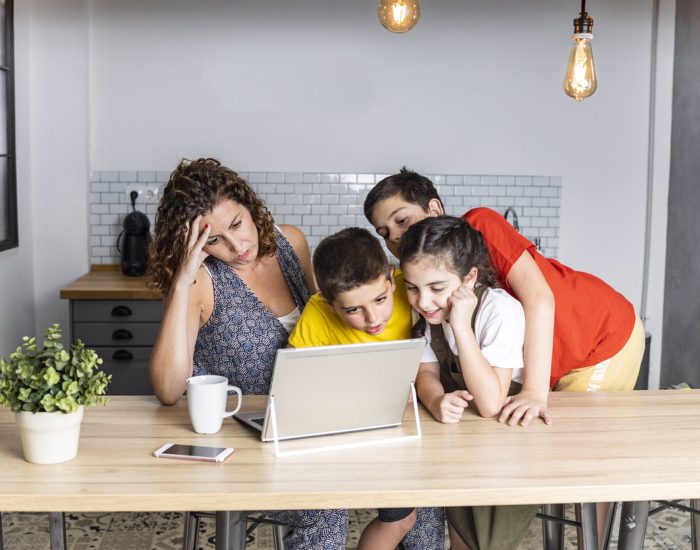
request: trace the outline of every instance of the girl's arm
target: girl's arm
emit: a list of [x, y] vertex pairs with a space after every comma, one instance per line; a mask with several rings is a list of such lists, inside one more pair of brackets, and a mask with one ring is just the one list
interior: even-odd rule
[[421, 362], [416, 379], [416, 390], [419, 398], [436, 420], [445, 423], [458, 423], [472, 396], [466, 390], [460, 390], [446, 394], [441, 383], [439, 364], [435, 362]]
[[[464, 383], [474, 397], [475, 404], [480, 415], [484, 417], [494, 417], [502, 410], [510, 385], [512, 374], [512, 368], [501, 368], [492, 365], [483, 353], [472, 327], [472, 318], [479, 302], [473, 287], [476, 275], [472, 279], [469, 275], [462, 285], [453, 292], [448, 300], [450, 307], [449, 322], [454, 336]], [[522, 314], [518, 305], [520, 324], [502, 324], [510, 318], [506, 310], [499, 313], [500, 320], [484, 321], [493, 326], [493, 336], [496, 340], [491, 345], [497, 345], [507, 350], [514, 344], [517, 351], [517, 361], [520, 362], [520, 350], [522, 346], [522, 331], [523, 325]]]
[[551, 418], [547, 410], [547, 400], [551, 369], [554, 323], [554, 309], [555, 303], [552, 291], [535, 261], [525, 250], [512, 267], [508, 275], [508, 283], [521, 303], [525, 313], [524, 361], [523, 386], [520, 393], [508, 398], [499, 418], [499, 422], [515, 425], [519, 423], [526, 427], [534, 418], [541, 417], [546, 424], [551, 424]]
[[213, 304], [213, 294], [210, 277], [200, 265], [207, 255], [202, 249], [210, 232], [208, 227], [199, 235], [199, 217], [189, 225], [188, 249], [178, 270], [175, 275], [164, 304], [164, 314], [150, 360], [150, 376], [156, 397], [164, 405], [171, 405], [178, 401], [185, 391], [187, 378], [192, 375], [193, 351], [208, 293], [212, 294], [209, 299]]
[[511, 383], [512, 369], [492, 367], [481, 351], [471, 326], [459, 328], [454, 327], [455, 338], [461, 369], [465, 384], [469, 391], [474, 397], [474, 402], [479, 413], [483, 417], [493, 417], [499, 414], [505, 401]]
[[303, 232], [294, 226], [283, 224], [280, 229], [291, 245], [300, 260], [301, 265], [304, 271], [306, 280], [312, 295], [316, 292], [316, 287], [314, 279], [312, 265], [309, 250], [308, 243]]

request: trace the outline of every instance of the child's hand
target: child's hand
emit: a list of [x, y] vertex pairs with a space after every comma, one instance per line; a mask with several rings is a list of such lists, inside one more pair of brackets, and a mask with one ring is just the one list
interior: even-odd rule
[[449, 322], [453, 330], [458, 331], [468, 330], [471, 326], [471, 321], [473, 313], [478, 303], [478, 299], [473, 290], [467, 283], [464, 283], [454, 291], [447, 301], [450, 306]]
[[466, 390], [458, 390], [453, 392], [444, 394], [434, 401], [430, 409], [432, 415], [439, 421], [443, 423], [458, 423], [464, 411], [468, 405], [468, 401], [472, 400], [473, 396]]
[[504, 406], [498, 420], [501, 423], [506, 423], [510, 426], [518, 425], [526, 426], [534, 419], [540, 417], [547, 426], [552, 424], [551, 417], [547, 411], [547, 402], [546, 398], [543, 400], [531, 392], [524, 391], [516, 395], [507, 398]]

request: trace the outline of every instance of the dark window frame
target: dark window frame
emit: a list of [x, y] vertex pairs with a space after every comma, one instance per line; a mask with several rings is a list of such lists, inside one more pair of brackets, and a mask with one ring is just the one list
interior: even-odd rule
[[4, 27], [4, 43], [5, 59], [0, 61], [0, 70], [6, 73], [6, 89], [7, 137], [7, 152], [0, 151], [0, 158], [5, 158], [7, 162], [6, 181], [0, 184], [6, 186], [5, 204], [0, 205], [5, 211], [4, 239], [0, 240], [0, 251], [19, 247], [18, 230], [17, 201], [15, 125], [14, 49], [14, 19], [13, 0], [5, 0]]

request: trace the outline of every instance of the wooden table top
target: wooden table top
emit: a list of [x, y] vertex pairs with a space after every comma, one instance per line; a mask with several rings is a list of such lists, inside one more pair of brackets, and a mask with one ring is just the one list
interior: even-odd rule
[[115, 300], [123, 299], [146, 300], [161, 299], [159, 295], [150, 291], [146, 286], [145, 276], [127, 277], [122, 274], [118, 265], [94, 265], [88, 273], [73, 281], [60, 290], [60, 299], [79, 300]]
[[[549, 399], [554, 425], [533, 424], [527, 428], [504, 426], [468, 413], [458, 425], [445, 425], [434, 422], [422, 408], [423, 440], [275, 459], [272, 444], [264, 444], [250, 431], [233, 419], [226, 420], [220, 434], [205, 436], [192, 432], [184, 399], [172, 407], [163, 407], [151, 396], [114, 396], [106, 407], [97, 406], [86, 409], [77, 458], [59, 465], [34, 465], [24, 461], [14, 417], [7, 409], [0, 410], [0, 509], [4, 511], [118, 511], [251, 510], [332, 507], [362, 508], [412, 506], [542, 503], [700, 498], [700, 390], [614, 393], [556, 393]], [[235, 453], [222, 464], [155, 458], [150, 453], [167, 442], [236, 447]], [[263, 406], [264, 397], [246, 396], [243, 411]], [[387, 437], [387, 429], [335, 437]], [[283, 443], [285, 450], [295, 445], [319, 445], [318, 438]], [[396, 430], [412, 431], [410, 420]]]

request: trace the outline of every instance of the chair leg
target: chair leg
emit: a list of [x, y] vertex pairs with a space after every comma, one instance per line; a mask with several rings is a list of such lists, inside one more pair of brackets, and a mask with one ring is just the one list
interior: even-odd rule
[[617, 507], [618, 502], [612, 502], [608, 508], [608, 510], [604, 529], [606, 530], [601, 535], [599, 532], [599, 537], [602, 536], [602, 542], [603, 540], [602, 549], [605, 550], [609, 550], [612, 537], [612, 533], [615, 515]]
[[185, 511], [184, 515], [183, 550], [197, 550], [200, 522], [200, 517], [195, 513]]
[[642, 550], [646, 531], [649, 511], [649, 501], [640, 501], [636, 502], [623, 502], [622, 506], [618, 541], [618, 548], [629, 550]]
[[596, 513], [596, 503], [577, 503], [574, 505], [576, 518], [580, 525], [577, 529], [578, 533], [579, 548], [583, 550], [598, 550], [597, 514]]
[[274, 550], [284, 550], [284, 536], [289, 527], [281, 525], [273, 525], [273, 534]]
[[215, 546], [216, 550], [243, 550], [246, 545], [246, 513], [237, 511], [216, 511], [216, 535]]
[[700, 499], [691, 499], [689, 503], [690, 507], [692, 508], [697, 512], [692, 512], [690, 520], [691, 522], [691, 530], [692, 550], [700, 550]]
[[66, 550], [67, 548], [65, 524], [65, 518], [63, 512], [49, 512], [49, 519], [50, 543], [50, 550]]
[[[542, 523], [543, 531], [543, 546], [544, 550], [562, 550], [564, 545], [564, 525], [560, 522], [543, 519]], [[546, 504], [542, 506], [542, 510], [545, 515], [557, 517], [563, 517], [564, 513], [564, 504]]]

